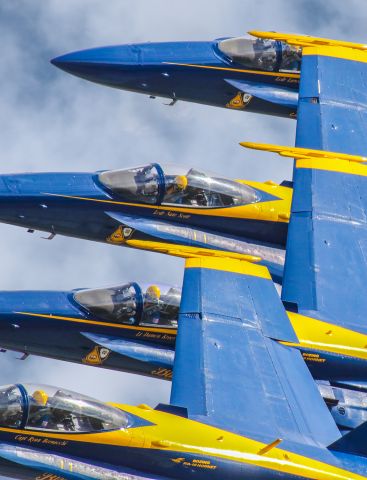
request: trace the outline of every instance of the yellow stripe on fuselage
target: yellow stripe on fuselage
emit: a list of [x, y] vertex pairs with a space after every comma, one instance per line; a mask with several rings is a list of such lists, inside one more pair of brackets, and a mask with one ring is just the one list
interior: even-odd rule
[[7, 428], [0, 428], [0, 432], [15, 433], [15, 439], [19, 444], [28, 445], [27, 437], [40, 438], [70, 442], [83, 442], [96, 445], [100, 444], [108, 446], [133, 447], [141, 449], [141, 461], [145, 461], [143, 456], [151, 450], [156, 451], [172, 452], [172, 461], [175, 460], [175, 453], [181, 456], [190, 455], [191, 460], [196, 454], [199, 460], [203, 456], [211, 459], [211, 465], [216, 467], [216, 459], [225, 460], [259, 467], [315, 480], [361, 480], [367, 478], [323, 462], [276, 447], [261, 455], [259, 454], [267, 445], [261, 442], [201, 423], [155, 410], [123, 405], [113, 405], [152, 423], [152, 425], [101, 433], [84, 434], [62, 433], [50, 433], [27, 430], [18, 430]]
[[300, 74], [294, 73], [296, 74], [282, 72], [278, 72], [260, 71], [248, 69], [242, 69], [227, 67], [221, 67], [204, 65], [192, 64], [181, 63], [171, 62], [162, 62], [163, 64], [179, 66], [188, 67], [198, 68], [203, 69], [224, 71], [233, 72], [245, 73], [249, 74], [269, 76], [278, 77], [283, 77], [291, 79], [300, 79]]
[[49, 320], [57, 320], [96, 325], [106, 327], [111, 327], [121, 329], [140, 331], [148, 332], [161, 333], [173, 335], [177, 334], [175, 330], [165, 328], [153, 327], [148, 327], [136, 326], [106, 322], [95, 320], [84, 319], [75, 317], [60, 316], [51, 314], [43, 314], [31, 312], [27, 312], [15, 311], [14, 314], [36, 317], [45, 318]]

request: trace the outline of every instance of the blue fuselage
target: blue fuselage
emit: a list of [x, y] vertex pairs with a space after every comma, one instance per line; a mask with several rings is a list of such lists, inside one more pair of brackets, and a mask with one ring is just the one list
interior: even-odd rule
[[[75, 291], [62, 292], [54, 291], [21, 291], [11, 292], [0, 292], [0, 345], [4, 348], [21, 352], [78, 363], [146, 375], [171, 381], [176, 335], [176, 328], [158, 324], [154, 325], [138, 324], [128, 325], [117, 321], [107, 320], [100, 316], [93, 314], [76, 302], [74, 298]], [[299, 348], [315, 379], [327, 380], [335, 382], [364, 383], [366, 376], [367, 362], [362, 359], [315, 350]], [[100, 355], [103, 348], [107, 355]]]
[[[298, 91], [299, 81], [299, 74], [263, 71], [255, 68], [248, 68], [231, 60], [220, 52], [217, 41], [208, 41], [204, 42], [182, 42], [148, 43], [104, 47], [75, 52], [55, 58], [52, 63], [67, 72], [99, 84], [153, 96], [166, 97], [174, 101], [181, 100], [222, 107], [288, 117], [296, 114], [296, 108], [274, 100], [277, 92], [281, 92], [281, 97], [290, 95], [289, 91]], [[235, 85], [236, 82], [244, 82], [251, 87], [259, 87], [266, 90], [266, 95], [251, 95], [251, 101], [236, 101], [237, 95], [247, 92]]]
[[204, 231], [211, 231], [230, 238], [252, 239], [257, 242], [281, 247], [285, 246], [287, 231], [287, 223], [236, 218], [229, 216], [225, 218], [216, 216], [213, 208], [213, 214], [209, 215], [202, 209], [197, 209], [194, 214], [191, 209], [189, 213], [175, 214], [176, 207], [170, 206], [155, 208], [154, 206], [135, 203], [107, 191], [99, 184], [97, 174], [83, 173], [45, 173], [43, 174], [26, 174], [0, 175], [0, 222], [86, 239], [104, 242], [121, 223], [113, 218], [112, 214], [120, 214], [138, 218], [147, 218], [174, 224], [196, 227]]
[[[8, 292], [0, 292], [0, 344], [3, 348], [46, 357], [94, 366], [104, 367], [116, 370], [120, 370], [167, 379], [171, 377], [172, 362], [164, 363], [156, 354], [157, 349], [161, 347], [168, 352], [173, 352], [176, 335], [175, 330], [124, 325], [110, 322], [92, 315], [88, 311], [77, 304], [73, 297], [74, 292], [36, 291]], [[129, 342], [133, 342], [133, 349], [127, 350], [125, 355], [108, 349], [105, 356], [99, 354], [101, 346], [96, 340], [102, 341], [110, 338], [119, 339], [121, 352], [121, 344], [129, 346]]]
[[[256, 218], [247, 218], [241, 214], [232, 215], [232, 207], [220, 208], [188, 208], [177, 205], [154, 205], [135, 202], [109, 191], [99, 182], [98, 174], [88, 173], [40, 173], [28, 174], [0, 175], [0, 222], [21, 226], [33, 230], [38, 230], [85, 239], [127, 246], [123, 238], [115, 240], [113, 235], [119, 228], [130, 227], [130, 239], [144, 239], [219, 249], [260, 256], [269, 268], [276, 281], [281, 281], [284, 258], [284, 249], [287, 233], [288, 223], [275, 220], [263, 220]], [[278, 198], [260, 191], [261, 199], [259, 205]], [[217, 216], [216, 211], [222, 212]]]

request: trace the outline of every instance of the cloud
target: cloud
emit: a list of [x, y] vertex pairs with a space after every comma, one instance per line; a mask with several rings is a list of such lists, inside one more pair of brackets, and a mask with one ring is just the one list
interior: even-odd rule
[[[2, 172], [90, 170], [117, 168], [156, 161], [194, 165], [236, 178], [280, 181], [291, 176], [291, 162], [242, 149], [238, 145], [239, 141], [250, 140], [284, 144], [293, 144], [296, 122], [179, 102], [174, 108], [165, 106], [161, 100], [101, 87], [65, 74], [49, 64], [50, 58], [69, 51], [101, 45], [129, 42], [195, 39], [210, 39], [227, 35], [240, 35], [252, 28], [309, 33], [359, 41], [366, 41], [364, 14], [366, 8], [364, 0], [338, 2], [321, 0], [261, 0], [255, 3], [251, 0], [200, 0], [181, 2], [162, 0], [108, 0], [55, 0], [32, 2], [24, 0], [2, 0], [0, 4], [1, 59], [0, 128]], [[15, 227], [0, 225], [1, 272], [0, 289], [62, 289], [118, 283], [133, 279], [181, 283], [183, 261], [59, 236], [50, 242], [40, 239], [38, 232], [31, 235]], [[29, 381], [57, 384], [112, 401], [156, 403], [169, 400], [169, 385], [159, 381], [31, 357], [25, 362], [16, 361], [12, 354], [2, 356], [1, 383]]]

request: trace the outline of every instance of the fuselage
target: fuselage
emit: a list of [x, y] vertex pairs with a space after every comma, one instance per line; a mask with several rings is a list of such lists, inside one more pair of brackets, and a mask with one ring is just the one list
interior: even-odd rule
[[[133, 282], [123, 286], [92, 290], [56, 291], [34, 291], [0, 292], [0, 346], [6, 349], [73, 362], [145, 375], [171, 381], [180, 299], [180, 290], [174, 287], [164, 287], [153, 284], [144, 288]], [[299, 344], [288, 344], [300, 350], [315, 379], [336, 382], [365, 383], [367, 367], [367, 355], [363, 346], [367, 343], [367, 334], [344, 329], [316, 319], [288, 312], [291, 323], [299, 340]], [[159, 299], [147, 296], [147, 292], [158, 289], [162, 292]], [[136, 295], [132, 290], [131, 284], [142, 293]], [[103, 308], [98, 304], [103, 298]], [[332, 330], [334, 335], [327, 335]]]
[[118, 194], [105, 188], [98, 179], [98, 173], [43, 173], [33, 174], [0, 175], [0, 221], [51, 232], [52, 225], [56, 233], [70, 235], [100, 241], [106, 241], [120, 224], [105, 212], [126, 214], [135, 217], [152, 219], [180, 225], [191, 226], [229, 236], [240, 237], [283, 247], [285, 246], [292, 190], [278, 185], [247, 182], [261, 197], [253, 203], [238, 205], [205, 206], [155, 202], [147, 203]]
[[[194, 169], [186, 169], [186, 175], [168, 175], [157, 163], [139, 168], [143, 173], [134, 174], [134, 190], [132, 192], [130, 172], [138, 168], [99, 173], [57, 173], [0, 175], [0, 222], [26, 227], [31, 230], [38, 230], [118, 245], [127, 245], [126, 239], [149, 239], [232, 251], [260, 256], [276, 276], [281, 278], [284, 259], [284, 246], [286, 240], [292, 189], [274, 184], [228, 180], [207, 175]], [[173, 182], [183, 178], [186, 182], [182, 189]], [[103, 175], [109, 175], [108, 187], [100, 181]], [[154, 185], [151, 179], [153, 170], [157, 172]]]
[[[266, 66], [261, 60], [261, 48], [249, 55], [249, 47], [245, 44], [247, 59], [240, 55], [234, 56], [223, 47], [222, 40], [199, 42], [177, 42], [133, 44], [96, 48], [67, 54], [53, 59], [52, 63], [65, 71], [82, 78], [107, 86], [148, 95], [170, 98], [173, 102], [180, 100], [227, 108], [288, 117], [293, 117], [296, 113], [296, 102], [283, 101], [283, 97], [292, 97], [292, 92], [298, 92], [299, 82], [299, 71], [294, 65], [282, 69], [281, 57], [284, 46], [279, 42], [275, 42], [273, 56]], [[235, 82], [244, 82], [247, 86], [239, 87]], [[268, 47], [264, 47], [265, 55]]]

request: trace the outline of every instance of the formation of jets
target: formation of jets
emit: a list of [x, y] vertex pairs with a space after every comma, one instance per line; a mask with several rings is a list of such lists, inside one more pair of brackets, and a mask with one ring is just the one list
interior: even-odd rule
[[61, 388], [29, 384], [0, 387], [0, 474], [19, 479], [56, 480], [69, 479], [124, 480], [141, 479], [358, 480], [367, 478], [367, 298], [365, 294], [367, 281], [367, 133], [367, 45], [298, 35], [253, 31], [249, 37], [226, 38], [208, 42], [151, 43], [98, 48], [64, 55], [51, 61], [54, 65], [77, 76], [107, 86], [171, 99], [171, 105], [180, 100], [293, 118], [298, 122], [295, 147], [243, 142], [244, 147], [294, 158], [293, 180], [279, 184], [227, 178], [203, 171], [199, 166], [149, 164], [87, 173], [47, 173], [0, 175], [0, 222], [48, 232], [50, 239], [59, 234], [177, 256], [186, 259], [183, 287], [135, 282], [105, 288], [58, 291], [0, 292], [0, 345], [5, 349], [164, 379], [172, 383], [170, 403], [153, 407], [107, 404]]

